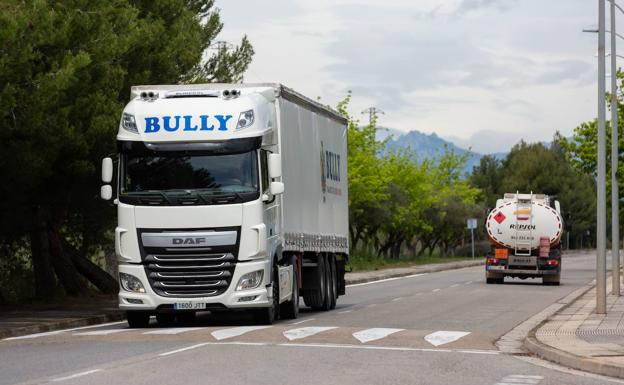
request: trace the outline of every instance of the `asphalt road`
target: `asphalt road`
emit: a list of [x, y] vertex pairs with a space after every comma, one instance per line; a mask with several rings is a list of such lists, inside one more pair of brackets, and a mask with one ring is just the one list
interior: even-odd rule
[[607, 379], [559, 370], [534, 359], [505, 354], [497, 350], [495, 343], [500, 337], [533, 315], [592, 280], [594, 273], [593, 255], [564, 255], [561, 287], [544, 286], [537, 280], [510, 280], [504, 285], [485, 285], [483, 267], [434, 273], [348, 287], [346, 296], [340, 298], [336, 311], [316, 312], [303, 309], [300, 318], [294, 321], [281, 321], [271, 327], [259, 328], [241, 316], [200, 316], [194, 325], [160, 328], [155, 323], [148, 330], [131, 330], [123, 323], [61, 331], [0, 341], [0, 385], [30, 383], [98, 384], [127, 383], [135, 385], [172, 384], [359, 384], [602, 384], [613, 383]]

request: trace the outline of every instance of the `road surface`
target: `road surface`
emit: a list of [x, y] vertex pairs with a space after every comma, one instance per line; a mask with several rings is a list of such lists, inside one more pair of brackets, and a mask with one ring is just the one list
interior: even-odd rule
[[505, 285], [485, 285], [483, 266], [350, 286], [334, 312], [316, 312], [303, 308], [299, 320], [281, 321], [270, 327], [259, 327], [243, 317], [201, 315], [193, 326], [158, 327], [154, 321], [149, 329], [128, 329], [124, 322], [34, 335], [0, 341], [0, 385], [29, 383], [90, 384], [106, 385], [124, 383], [136, 385], [171, 384], [315, 384], [475, 384], [609, 384], [613, 380], [561, 370], [535, 359], [501, 353], [494, 344], [500, 337], [533, 315], [594, 279], [594, 256], [589, 254], [564, 257], [561, 287], [542, 286], [538, 280], [508, 280]]

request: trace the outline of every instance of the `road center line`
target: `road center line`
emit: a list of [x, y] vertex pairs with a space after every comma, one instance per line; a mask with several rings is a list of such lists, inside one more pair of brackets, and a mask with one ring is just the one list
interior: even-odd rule
[[52, 379], [52, 382], [57, 382], [64, 381], [84, 376], [98, 372], [102, 371], [102, 369], [94, 369], [88, 371], [77, 373], [69, 376]]
[[159, 354], [160, 357], [168, 356], [174, 354], [190, 350], [204, 346], [210, 344], [208, 343], [199, 343], [201, 344], [197, 344], [178, 349]]
[[440, 288], [436, 288], [438, 289], [433, 289], [432, 292], [437, 292], [441, 290]]
[[418, 273], [420, 274], [415, 274], [406, 276], [390, 278], [374, 281], [355, 284], [348, 285], [345, 287], [355, 287], [367, 285], [380, 283], [403, 279], [418, 277], [423, 276], [429, 274], [427, 273]]
[[457, 287], [460, 285], [458, 284], [454, 284], [450, 286], [452, 288]]
[[391, 300], [391, 302], [395, 302], [399, 301], [403, 299], [403, 297], [397, 297], [399, 298], [395, 298]]
[[343, 311], [337, 312], [339, 314], [343, 314], [352, 312], [354, 310], [347, 310]]
[[291, 325], [295, 325], [302, 324], [302, 323], [310, 321], [315, 320], [315, 318], [309, 318], [307, 319], [306, 319], [299, 321], [288, 324]]

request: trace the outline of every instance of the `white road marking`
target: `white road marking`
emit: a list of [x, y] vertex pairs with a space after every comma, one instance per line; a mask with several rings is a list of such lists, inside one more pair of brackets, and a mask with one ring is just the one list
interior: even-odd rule
[[315, 318], [310, 318], [306, 319], [299, 321], [288, 324], [290, 325], [296, 325], [304, 323], [310, 321], [315, 320]]
[[471, 333], [470, 332], [456, 331], [438, 331], [428, 335], [424, 337], [425, 340], [435, 346], [438, 346], [453, 342]]
[[179, 328], [166, 328], [149, 331], [143, 333], [141, 334], [148, 335], [175, 335], [191, 331], [202, 330], [207, 328], [203, 327], [181, 327]]
[[469, 281], [464, 284], [464, 285], [468, 285], [473, 283], [473, 281]]
[[495, 384], [498, 385], [536, 385], [543, 380], [543, 376], [527, 375], [510, 375], [505, 377]]
[[438, 289], [433, 289], [432, 292], [437, 292], [441, 290], [442, 289], [436, 288]]
[[352, 335], [362, 343], [366, 343], [372, 341], [381, 339], [386, 337], [390, 335], [404, 330], [405, 329], [385, 328], [372, 328], [353, 333]]
[[237, 327], [218, 330], [211, 333], [211, 334], [215, 339], [220, 340], [240, 336], [253, 331], [265, 329], [272, 327], [270, 326], [240, 326], [242, 327]]
[[[413, 352], [417, 352], [450, 353], [498, 355], [503, 354], [497, 350], [460, 350], [444, 349], [422, 348], [394, 347], [390, 347], [370, 345], [329, 344], [313, 343], [258, 343], [236, 342], [206, 342], [208, 343], [199, 344], [200, 346], [211, 345], [237, 345], [260, 346], [298, 347], [307, 348], [322, 348], [339, 349], [374, 350], [396, 351]], [[181, 349], [186, 350], [197, 347], [198, 346], [193, 346], [192, 347]]]
[[38, 333], [20, 336], [13, 337], [9, 337], [2, 340], [5, 341], [27, 339], [35, 338], [53, 335], [79, 330], [89, 329], [109, 326], [121, 324], [127, 321], [116, 321], [118, 322], [113, 322], [95, 325], [92, 325], [67, 329]]
[[343, 314], [352, 312], [354, 310], [344, 310], [346, 311], [341, 311], [337, 313], [339, 314]]
[[199, 343], [201, 344], [192, 345], [187, 347], [174, 350], [159, 354], [159, 356], [163, 357], [182, 352], [201, 347], [210, 344], [208, 343]]
[[83, 372], [74, 374], [69, 376], [52, 379], [52, 382], [57, 382], [64, 381], [80, 377], [98, 372], [99, 372], [103, 369], [95, 369]]
[[99, 330], [87, 332], [77, 333], [72, 334], [75, 336], [99, 336], [115, 334], [119, 333], [124, 332], [130, 331], [132, 329], [108, 329], [104, 330]]
[[354, 287], [367, 285], [374, 284], [391, 281], [402, 279], [417, 277], [426, 275], [429, 273], [421, 273], [419, 274], [409, 275], [407, 276], [397, 277], [385, 279], [374, 281], [355, 284], [348, 285], [345, 287]]
[[306, 327], [302, 328], [288, 330], [283, 332], [284, 337], [291, 341], [294, 340], [301, 339], [318, 334], [319, 333], [338, 328], [336, 327]]
[[377, 306], [377, 304], [370, 304], [365, 307], [370, 308]]
[[391, 302], [395, 302], [399, 301], [403, 299], [403, 297], [397, 297], [399, 298], [395, 298], [391, 300]]
[[452, 288], [460, 286], [459, 284], [454, 284], [450, 286]]

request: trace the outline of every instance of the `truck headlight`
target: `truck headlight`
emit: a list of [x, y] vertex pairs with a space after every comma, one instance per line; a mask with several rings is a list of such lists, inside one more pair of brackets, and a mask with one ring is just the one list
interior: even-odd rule
[[136, 123], [134, 115], [123, 112], [121, 124], [124, 129], [130, 132], [134, 133], [138, 133], [138, 129]]
[[119, 277], [120, 283], [123, 289], [130, 292], [139, 293], [145, 293], [145, 289], [143, 285], [140, 280], [136, 277], [132, 275], [123, 273], [119, 273]]
[[237, 286], [235, 291], [254, 289], [260, 286], [262, 282], [263, 278], [263, 270], [258, 270], [253, 272], [245, 274], [240, 278]]
[[252, 110], [247, 110], [249, 111], [242, 112], [239, 116], [237, 124], [236, 130], [242, 129], [248, 127], [253, 124], [254, 120], [254, 111]]

